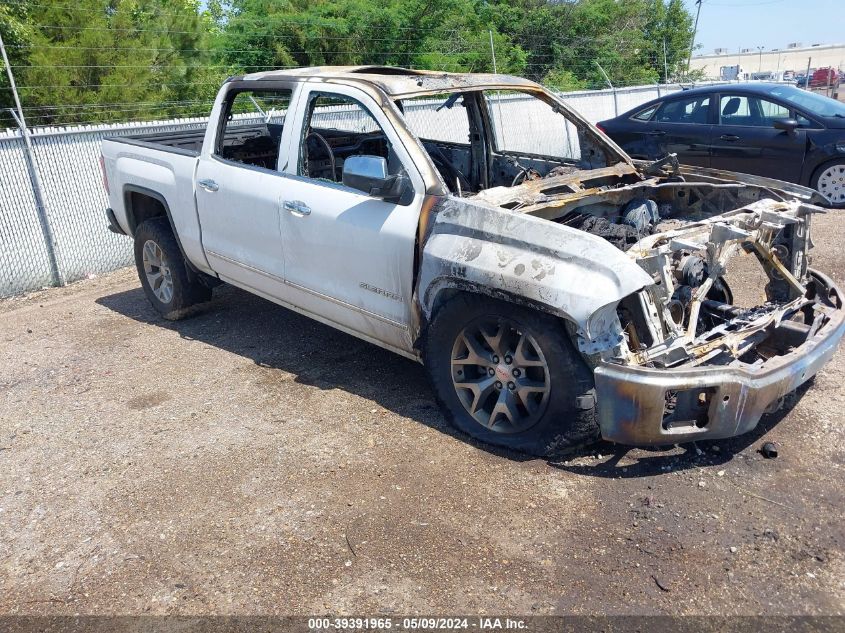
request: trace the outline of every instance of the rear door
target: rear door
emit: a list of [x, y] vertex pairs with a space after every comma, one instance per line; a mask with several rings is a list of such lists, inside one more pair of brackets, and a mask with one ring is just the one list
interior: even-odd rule
[[642, 126], [644, 141], [651, 149], [656, 158], [672, 153], [677, 154], [679, 161], [684, 164], [706, 167], [710, 166], [710, 146], [712, 131], [710, 120], [711, 94], [698, 94], [693, 96], [677, 98], [665, 101], [657, 110], [649, 121]]
[[794, 118], [796, 113], [785, 105], [773, 100], [761, 98], [754, 95], [726, 93], [718, 95], [718, 121], [713, 134], [711, 166], [718, 169], [769, 177], [799, 183], [807, 145], [807, 131], [799, 127], [792, 132], [774, 128], [775, 120]]
[[261, 86], [254, 82], [230, 83], [221, 111], [219, 126], [214, 136], [206, 143], [197, 165], [195, 195], [202, 233], [202, 243], [211, 268], [226, 280], [276, 298], [284, 295], [284, 262], [280, 228], [281, 203], [284, 198], [289, 177], [279, 168], [280, 148], [289, 144], [291, 133], [287, 113], [293, 110], [296, 83], [276, 83]]

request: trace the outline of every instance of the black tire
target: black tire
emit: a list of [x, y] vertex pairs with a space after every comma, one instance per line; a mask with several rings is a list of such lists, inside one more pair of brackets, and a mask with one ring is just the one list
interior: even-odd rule
[[[134, 237], [134, 252], [137, 271], [144, 291], [151, 304], [166, 320], [179, 320], [195, 312], [197, 307], [211, 298], [211, 290], [190, 277], [184, 260], [167, 218], [160, 217], [147, 220], [137, 227]], [[145, 270], [144, 247], [150, 241], [159, 248], [164, 257], [163, 267], [155, 267], [151, 269], [165, 275], [172, 288], [170, 296], [158, 296], [151, 284], [150, 277]]]
[[[824, 195], [827, 195], [819, 189], [819, 181], [822, 174], [831, 167], [840, 167], [845, 171], [845, 160], [838, 159], [840, 160], [834, 160], [823, 164], [816, 169], [810, 181], [810, 187], [815, 190]], [[832, 202], [831, 206], [834, 208], [845, 208], [845, 202]], [[845, 188], [845, 183], [841, 186]]]
[[[473, 294], [460, 294], [450, 300], [437, 311], [429, 327], [423, 350], [424, 361], [437, 399], [447, 419], [458, 429], [483, 442], [534, 455], [546, 457], [565, 454], [594, 442], [600, 437], [595, 410], [593, 374], [571, 343], [562, 320], [553, 316], [513, 304]], [[457, 340], [478, 324], [513, 325], [518, 340], [528, 334], [539, 349], [536, 358], [545, 360], [544, 375], [547, 371], [548, 389], [545, 404], [537, 408], [537, 419], [526, 429], [510, 428], [508, 432], [493, 429], [479, 422], [464, 403], [468, 392], [455, 386], [461, 365], [453, 365], [453, 352], [463, 344]], [[488, 424], [496, 426], [495, 416], [506, 424], [510, 421], [495, 413], [488, 418]], [[484, 372], [474, 366], [466, 371], [481, 371], [475, 375], [476, 380], [484, 380]], [[500, 398], [503, 388], [493, 392], [491, 403]], [[498, 378], [504, 367], [498, 365], [492, 378]], [[517, 364], [516, 353], [510, 355], [512, 363]], [[488, 345], [484, 351], [490, 354], [493, 348]], [[524, 370], [523, 378], [528, 378], [528, 370]], [[520, 404], [522, 413], [529, 411]]]

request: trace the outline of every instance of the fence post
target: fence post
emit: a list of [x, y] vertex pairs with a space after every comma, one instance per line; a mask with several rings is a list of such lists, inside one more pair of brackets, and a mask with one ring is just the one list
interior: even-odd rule
[[17, 110], [17, 114], [10, 108], [10, 112], [18, 125], [24, 142], [27, 169], [35, 201], [37, 214], [47, 253], [53, 284], [61, 287], [64, 283], [58, 264], [55, 238], [46, 211], [41, 180], [37, 168], [34, 152], [11, 67], [1, 35], [0, 37], [0, 51], [7, 73]]

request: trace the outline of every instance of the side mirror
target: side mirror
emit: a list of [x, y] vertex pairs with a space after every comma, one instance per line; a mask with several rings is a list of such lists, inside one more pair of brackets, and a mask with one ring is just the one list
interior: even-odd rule
[[400, 203], [409, 187], [409, 180], [405, 174], [388, 175], [387, 162], [385, 158], [371, 155], [361, 155], [348, 157], [343, 164], [342, 181], [344, 185], [361, 191], [373, 197], [380, 198], [386, 201]]
[[776, 129], [783, 130], [791, 133], [795, 131], [795, 129], [799, 127], [799, 122], [794, 119], [777, 119], [773, 121], [773, 127]]

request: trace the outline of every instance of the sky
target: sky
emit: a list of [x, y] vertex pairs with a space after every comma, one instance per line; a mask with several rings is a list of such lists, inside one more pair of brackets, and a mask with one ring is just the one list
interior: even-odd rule
[[[711, 54], [716, 47], [732, 49], [764, 47], [768, 49], [785, 48], [788, 43], [799, 42], [804, 45], [841, 43], [845, 42], [845, 22], [842, 18], [845, 0], [703, 0], [696, 39], [696, 43], [702, 45], [694, 54]], [[695, 0], [685, 0], [688, 7], [695, 16]]]

